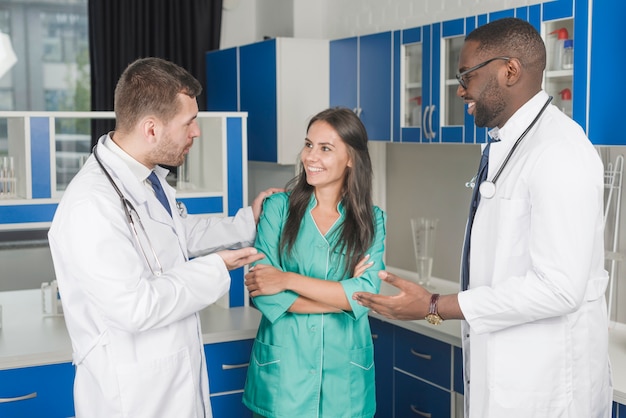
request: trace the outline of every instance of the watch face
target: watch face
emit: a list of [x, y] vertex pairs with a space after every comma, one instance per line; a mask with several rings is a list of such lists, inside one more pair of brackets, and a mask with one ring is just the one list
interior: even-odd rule
[[426, 316], [425, 320], [431, 324], [436, 325], [437, 325], [441, 324], [443, 321], [441, 317], [439, 315], [431, 313]]

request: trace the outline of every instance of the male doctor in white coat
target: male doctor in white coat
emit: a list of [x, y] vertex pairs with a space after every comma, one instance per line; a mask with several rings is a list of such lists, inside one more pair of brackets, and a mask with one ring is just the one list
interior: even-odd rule
[[[196, 99], [202, 87], [187, 71], [170, 62], [155, 58], [144, 58], [130, 64], [121, 76], [115, 91], [116, 130], [100, 138], [93, 153], [65, 191], [49, 231], [49, 239], [66, 321], [73, 348], [73, 361], [76, 366], [74, 392], [76, 417], [211, 417], [205, 357], [198, 311], [213, 303], [228, 291], [230, 283], [229, 271], [263, 257], [252, 248], [262, 201], [273, 189], [261, 193], [250, 207], [242, 209], [232, 218], [182, 216], [175, 205], [175, 190], [164, 181], [167, 170], [157, 165], [179, 166], [200, 132], [196, 119], [198, 111]], [[153, 186], [165, 194], [162, 204]], [[127, 216], [133, 218], [135, 234]], [[121, 195], [128, 201], [123, 205]]]
[[[460, 54], [457, 94], [462, 97], [477, 126], [490, 128], [490, 148], [486, 184], [472, 224], [470, 218], [465, 249], [469, 252], [466, 290], [454, 295], [432, 295], [422, 287], [384, 272], [379, 273], [382, 279], [401, 289], [395, 297], [355, 293], [354, 298], [382, 315], [396, 319], [425, 319], [434, 325], [443, 320], [462, 319], [465, 390], [465, 416], [472, 418], [609, 418], [611, 414], [612, 390], [608, 354], [608, 322], [604, 296], [608, 280], [604, 265], [603, 222], [603, 167], [596, 151], [579, 126], [548, 101], [548, 96], [541, 88], [546, 59], [545, 46], [539, 34], [531, 25], [518, 19], [506, 18], [480, 27], [468, 35]], [[503, 172], [494, 182], [494, 176], [501, 167]]]

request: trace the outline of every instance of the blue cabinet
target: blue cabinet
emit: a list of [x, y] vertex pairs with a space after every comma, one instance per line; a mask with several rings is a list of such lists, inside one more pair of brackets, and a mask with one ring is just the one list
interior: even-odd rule
[[[548, 39], [550, 32], [559, 27], [565, 27], [574, 41], [573, 69], [566, 70], [547, 68], [544, 86], [545, 90], [556, 98], [553, 103], [563, 108], [560, 93], [566, 88], [571, 90], [573, 106], [572, 117], [583, 127], [594, 144], [605, 145], [626, 145], [626, 139], [614, 133], [613, 124], [621, 118], [619, 98], [614, 86], [615, 68], [622, 68], [626, 62], [626, 57], [615, 53], [613, 46], [615, 42], [614, 28], [619, 28], [626, 13], [626, 3], [603, 2], [587, 0], [555, 0], [540, 4], [504, 10], [395, 31], [393, 35], [393, 74], [392, 123], [393, 141], [402, 142], [480, 143], [486, 142], [486, 128], [476, 128], [472, 116], [467, 114], [465, 105], [456, 95], [458, 85], [455, 75], [458, 69], [458, 57], [466, 35], [479, 26], [504, 17], [518, 17], [532, 23], [546, 40], [549, 58], [555, 53]], [[419, 70], [411, 65], [412, 57], [411, 50], [418, 51], [422, 66]], [[421, 105], [420, 109], [413, 113], [418, 101]]]
[[239, 107], [238, 86], [238, 52], [237, 48], [231, 48], [227, 49], [215, 51], [206, 54], [206, 85], [207, 109], [211, 110], [230, 111], [238, 111]]
[[451, 406], [450, 393], [429, 383], [406, 374], [400, 371], [395, 371], [396, 384], [395, 417], [412, 417], [451, 418]]
[[393, 399], [394, 395], [393, 376], [393, 366], [394, 326], [390, 324], [375, 318], [370, 318], [370, 325], [374, 348], [376, 395], [376, 417], [381, 418], [387, 418], [393, 416]]
[[431, 42], [430, 25], [427, 26], [394, 31], [393, 36], [393, 113], [392, 128], [393, 132], [392, 141], [397, 142], [431, 142], [435, 137], [432, 122], [433, 99], [431, 84], [431, 55], [432, 47]]
[[287, 38], [276, 38], [234, 48], [208, 52], [206, 56], [207, 109], [211, 111], [248, 111], [248, 159], [252, 161], [271, 162], [282, 164], [295, 164], [304, 143], [308, 119], [329, 105], [329, 52], [328, 41]]
[[243, 405], [242, 401], [243, 391], [253, 343], [254, 339], [208, 344], [204, 346], [208, 371], [212, 410], [215, 417], [252, 417], [252, 412]]
[[392, 137], [391, 124], [392, 116], [392, 32], [385, 32], [376, 34], [330, 41], [330, 85], [330, 106], [341, 106], [353, 109], [361, 119], [367, 131], [369, 140], [390, 141]]
[[370, 322], [375, 350], [377, 417], [385, 418], [421, 416], [435, 418], [449, 418], [463, 415], [462, 357], [460, 348], [403, 327], [404, 323], [398, 325], [370, 316]]
[[0, 371], [0, 416], [4, 418], [44, 417], [67, 417], [74, 416], [73, 386], [75, 371], [74, 366], [70, 363], [57, 364], [4, 370]]
[[452, 362], [452, 348], [449, 344], [396, 326], [395, 337], [394, 356], [395, 360], [394, 375], [396, 391], [395, 400], [395, 416], [399, 417], [410, 416], [425, 416], [447, 418], [451, 416], [453, 400], [451, 388]]
[[[616, 52], [618, 28], [622, 27], [626, 13], [626, 2], [620, 2], [592, 1], [590, 32], [591, 42], [587, 42], [586, 49], [575, 46], [574, 59], [575, 72], [574, 83], [575, 94], [581, 91], [586, 82], [590, 82], [587, 88], [588, 96], [587, 102], [588, 122], [586, 130], [589, 137], [594, 144], [611, 145], [626, 145], [626, 138], [623, 134], [615, 132], [615, 125], [623, 116], [621, 95], [617, 91], [615, 83], [620, 77], [616, 77], [616, 69], [626, 68], [626, 56], [622, 53]], [[577, 0], [576, 5], [576, 19], [581, 14], [586, 17], [588, 0]], [[575, 74], [588, 52], [590, 53], [589, 74], [585, 71], [587, 67], [583, 67], [579, 80]], [[580, 116], [584, 103], [579, 106], [574, 102], [574, 117]]]

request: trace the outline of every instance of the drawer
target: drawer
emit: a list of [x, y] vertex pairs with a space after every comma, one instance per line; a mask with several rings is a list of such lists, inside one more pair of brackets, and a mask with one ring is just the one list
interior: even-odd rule
[[249, 339], [222, 343], [208, 344], [204, 346], [207, 363], [210, 390], [211, 394], [229, 391], [242, 390], [244, 386], [251, 353], [253, 343], [254, 339]]
[[73, 392], [73, 385], [75, 373], [74, 366], [70, 363], [57, 364], [4, 370], [0, 371], [0, 398], [6, 399], [11, 398], [29, 398], [10, 402], [0, 403], [0, 417], [7, 418], [36, 417], [65, 417], [74, 415]]
[[400, 327], [396, 327], [395, 334], [395, 367], [441, 386], [447, 389], [451, 389], [451, 373], [452, 345], [440, 341], [405, 329]]
[[395, 371], [395, 385], [396, 389], [395, 400], [395, 417], [436, 418], [450, 418], [452, 409], [452, 397], [451, 393], [428, 383], [407, 375], [399, 371]]
[[216, 418], [232, 417], [243, 418], [252, 418], [253, 414], [242, 402], [243, 393], [241, 392], [225, 395], [217, 395], [211, 396], [212, 415]]

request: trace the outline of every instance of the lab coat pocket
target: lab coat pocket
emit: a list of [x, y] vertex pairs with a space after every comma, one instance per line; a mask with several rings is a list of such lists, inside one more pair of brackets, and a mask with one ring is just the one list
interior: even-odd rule
[[282, 362], [283, 348], [264, 343], [257, 339], [254, 343], [252, 353], [246, 384], [245, 393], [246, 398], [257, 407], [267, 411], [277, 411], [277, 401], [280, 397], [279, 391], [289, 391], [295, 389], [293, 383], [290, 379], [290, 374], [285, 372]]
[[522, 255], [527, 252], [530, 226], [530, 205], [528, 200], [524, 199], [499, 199], [500, 209], [498, 213], [497, 228], [497, 243], [491, 243], [495, 248], [502, 249], [508, 249], [509, 254], [502, 254], [505, 256], [514, 257]]
[[374, 361], [374, 351], [373, 346], [368, 346], [363, 348], [354, 349], [350, 351], [350, 397], [352, 405], [358, 407], [362, 407], [364, 403], [364, 399], [371, 400], [375, 400], [375, 389], [374, 378], [375, 374]]
[[176, 353], [156, 359], [129, 364], [125, 364], [117, 366], [117, 374], [120, 391], [121, 406], [124, 417], [154, 417], [158, 416], [169, 417], [188, 417], [197, 415], [195, 411], [196, 403], [195, 389], [193, 384], [194, 380], [191, 370], [191, 363], [188, 351], [184, 349]]
[[490, 370], [490, 386], [493, 391], [495, 403], [502, 413], [512, 410], [524, 411], [527, 416], [555, 416], [550, 413], [558, 410], [571, 401], [571, 383], [568, 379], [572, 371], [567, 369], [571, 362], [571, 354], [567, 347], [572, 345], [568, 340], [563, 318], [549, 318], [503, 330], [492, 335], [490, 356], [493, 360]]

